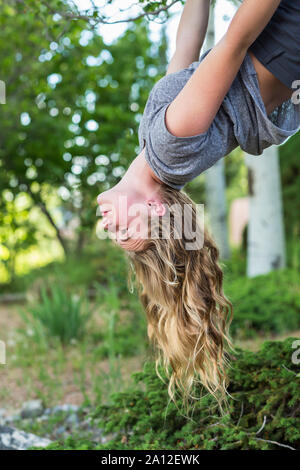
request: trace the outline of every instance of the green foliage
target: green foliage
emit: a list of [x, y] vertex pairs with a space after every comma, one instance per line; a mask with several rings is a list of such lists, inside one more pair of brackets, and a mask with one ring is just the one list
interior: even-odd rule
[[[29, 217], [28, 205], [25, 198], [19, 197], [13, 198], [11, 191], [3, 191], [3, 198], [0, 197], [0, 260], [2, 260], [3, 266], [7, 272], [9, 282], [13, 282], [16, 274], [16, 258], [17, 254], [35, 245], [37, 236], [37, 228], [32, 222]], [[3, 275], [0, 271], [0, 276]]]
[[244, 197], [248, 196], [248, 181], [247, 168], [245, 164], [244, 157], [245, 159], [244, 152], [237, 146], [225, 159], [225, 168], [226, 188], [227, 204], [229, 208], [231, 204], [236, 198]]
[[247, 255], [246, 251], [239, 248], [234, 248], [231, 252], [231, 256], [229, 259], [222, 261], [221, 259], [221, 263], [225, 280], [225, 282], [230, 282], [233, 280], [243, 277], [245, 277], [246, 271]]
[[134, 356], [143, 351], [147, 343], [146, 324], [146, 316], [136, 296], [130, 296], [126, 299], [121, 297], [121, 290], [115, 282], [111, 281], [107, 289], [97, 285], [97, 290], [96, 303], [100, 306], [99, 313], [103, 321], [103, 325], [101, 333], [97, 340], [101, 340], [95, 351], [99, 359], [108, 358], [113, 370], [113, 366], [118, 356]]
[[[166, 42], [164, 37], [155, 45], [149, 40], [147, 20], [130, 24], [121, 37], [109, 45], [82, 20], [75, 21], [65, 20], [63, 25], [41, 2], [10, 2], [10, 7], [0, 0], [0, 20], [2, 25], [0, 46], [1, 72], [9, 93], [6, 106], [2, 106], [0, 164], [0, 201], [6, 191], [11, 201], [25, 193], [30, 203], [29, 212], [32, 207], [38, 208], [47, 222], [51, 226], [65, 253], [80, 253], [90, 240], [96, 221], [96, 196], [102, 191], [117, 183], [136, 154], [138, 141], [137, 134], [139, 120], [150, 90], [164, 72], [166, 65]], [[73, 217], [79, 223], [72, 240], [67, 240], [62, 230]], [[66, 2], [51, 2], [62, 14], [67, 7]], [[1, 208], [5, 216], [11, 210], [7, 205]], [[29, 228], [24, 224], [24, 229], [29, 233]]]
[[300, 223], [299, 225], [300, 202], [299, 198], [300, 176], [300, 134], [299, 132], [290, 138], [287, 144], [279, 147], [280, 155], [280, 164], [281, 168], [283, 205], [287, 237], [297, 236], [299, 244]]
[[71, 295], [59, 285], [52, 285], [47, 291], [43, 286], [41, 290], [41, 301], [26, 311], [20, 311], [20, 315], [28, 327], [31, 328], [34, 338], [45, 341], [47, 336], [51, 338], [59, 338], [62, 344], [67, 344], [76, 339], [81, 339], [84, 335], [87, 322], [91, 316], [91, 312], [88, 308], [85, 299], [79, 296]]
[[[39, 301], [41, 290], [52, 284], [58, 285], [67, 292], [83, 295], [89, 295], [90, 307], [95, 313], [95, 320], [101, 320], [101, 327], [88, 327], [88, 340], [93, 346], [93, 355], [99, 360], [110, 357], [113, 353], [117, 359], [120, 356], [134, 356], [142, 352], [147, 343], [146, 324], [146, 317], [136, 293], [129, 293], [127, 282], [127, 262], [124, 252], [107, 241], [103, 240], [79, 257], [70, 256], [65, 262], [56, 262], [42, 268], [34, 270], [26, 275], [16, 279], [9, 287], [15, 292], [21, 289], [27, 291], [28, 297]], [[45, 345], [47, 342], [45, 338], [45, 330], [39, 321], [35, 327], [37, 341]], [[30, 316], [30, 322], [34, 321]]]
[[292, 362], [292, 355], [300, 341], [290, 338], [282, 342], [265, 342], [258, 353], [238, 350], [232, 361], [232, 366], [230, 370], [229, 405], [225, 415], [221, 415], [210, 395], [205, 395], [199, 400], [194, 402], [192, 415], [188, 417], [181, 413], [182, 403], [178, 399], [178, 409], [173, 402], [168, 403], [167, 386], [157, 377], [153, 362], [145, 363], [144, 370], [134, 375], [136, 386], [123, 393], [115, 393], [112, 397], [113, 404], [109, 406], [100, 405], [93, 413], [93, 418], [100, 418], [99, 426], [107, 433], [117, 433], [110, 441], [102, 445], [92, 442], [70, 438], [63, 442], [55, 442], [46, 449], [105, 449], [128, 450], [174, 449], [225, 450], [231, 449], [242, 450], [284, 450], [289, 448], [300, 449], [300, 408], [299, 367]]
[[267, 275], [259, 276], [250, 279], [242, 276], [232, 278], [228, 273], [228, 280], [225, 273], [225, 292], [234, 306], [234, 317], [231, 327], [231, 333], [236, 335], [240, 338], [247, 338], [252, 337], [260, 333], [265, 335], [272, 333], [280, 333], [295, 330], [300, 327], [300, 276], [299, 272], [291, 270], [273, 271]]
[[[18, 4], [20, 12], [30, 11], [36, 15], [40, 16], [46, 20], [50, 13], [60, 14], [58, 20], [63, 23], [71, 18], [76, 19], [84, 17], [87, 22], [92, 26], [96, 25], [103, 22], [110, 23], [114, 23], [115, 17], [111, 17], [106, 7], [112, 4], [114, 0], [106, 0], [100, 4], [102, 5], [97, 7], [97, 2], [91, 2], [87, 8], [83, 7], [79, 9], [76, 2], [66, 2], [62, 0], [53, 0], [49, 1], [37, 0], [31, 0], [29, 3], [24, 0], [11, 0], [12, 3]], [[168, 9], [177, 2], [183, 6], [186, 0], [140, 0], [136, 1], [132, 0], [127, 7], [123, 10], [127, 13], [131, 6], [136, 7], [138, 4], [140, 7], [140, 11], [138, 15], [134, 11], [124, 18], [124, 22], [129, 17], [128, 22], [133, 21], [139, 15], [148, 15], [149, 20], [159, 18], [161, 21], [167, 17], [169, 13]], [[243, 0], [229, 0], [234, 5], [238, 7]], [[215, 6], [217, 0], [211, 0], [211, 5]]]
[[[15, 427], [21, 430], [29, 433], [33, 433], [37, 435], [48, 435], [51, 440], [54, 434], [55, 429], [65, 424], [67, 419], [70, 415], [70, 413], [63, 411], [58, 411], [48, 416], [47, 420], [40, 421], [35, 419], [23, 419], [18, 416], [14, 423]], [[83, 421], [84, 417], [81, 410], [79, 410], [80, 417]]]
[[127, 264], [124, 252], [107, 240], [98, 240], [92, 245], [88, 246], [80, 256], [71, 255], [66, 259], [62, 261], [56, 261], [40, 268], [33, 269], [25, 275], [16, 277], [10, 284], [0, 284], [1, 291], [17, 292], [30, 291], [34, 293], [42, 285], [46, 285], [55, 281], [67, 289], [76, 290], [86, 290], [93, 289], [94, 284], [100, 285], [106, 288], [110, 282], [114, 282], [119, 286], [120, 294], [126, 294], [128, 291], [126, 282], [127, 274]]

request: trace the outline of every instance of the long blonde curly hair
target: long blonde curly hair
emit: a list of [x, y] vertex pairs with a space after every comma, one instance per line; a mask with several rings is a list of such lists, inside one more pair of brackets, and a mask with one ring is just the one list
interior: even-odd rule
[[[223, 278], [222, 270], [218, 263], [219, 252], [213, 240], [201, 225], [196, 205], [183, 190], [178, 191], [162, 183], [160, 190], [161, 200], [169, 210], [170, 237], [149, 237], [144, 251], [128, 252], [131, 267], [128, 280], [131, 286], [137, 286], [141, 302], [146, 312], [148, 327], [148, 336], [156, 352], [156, 372], [162, 378], [158, 369], [160, 364], [163, 367], [169, 380], [168, 391], [170, 398], [174, 401], [176, 390], [180, 391], [185, 405], [192, 398], [196, 398], [192, 394], [195, 385], [201, 383], [217, 400], [221, 407], [226, 401], [228, 354], [225, 347], [232, 346], [228, 332], [229, 325], [232, 318], [232, 304], [224, 295], [222, 286]], [[176, 237], [176, 226], [175, 221], [179, 218], [184, 225], [184, 218], [189, 217], [195, 232], [202, 235], [202, 247], [198, 249], [186, 250], [186, 236]], [[158, 230], [162, 233], [164, 216], [156, 218]], [[182, 210], [186, 204], [189, 208], [188, 215]]]

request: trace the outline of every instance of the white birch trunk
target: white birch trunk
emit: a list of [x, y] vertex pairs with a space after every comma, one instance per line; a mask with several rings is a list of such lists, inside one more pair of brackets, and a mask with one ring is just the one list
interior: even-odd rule
[[282, 205], [280, 172], [278, 147], [272, 146], [264, 151], [262, 155], [256, 156], [245, 154], [245, 160], [248, 168], [249, 188], [250, 215], [248, 229], [247, 276], [252, 277], [267, 273], [271, 271], [285, 267], [286, 263], [284, 230]]
[[[220, 255], [222, 259], [226, 259], [230, 257], [229, 239], [228, 234], [227, 220], [226, 197], [225, 190], [226, 186], [225, 179], [225, 174], [224, 159], [222, 158], [212, 167], [205, 171], [206, 204], [208, 218], [211, 231], [213, 236], [220, 251]], [[207, 33], [204, 51], [214, 46], [215, 41], [214, 18], [214, 8], [211, 6]]]

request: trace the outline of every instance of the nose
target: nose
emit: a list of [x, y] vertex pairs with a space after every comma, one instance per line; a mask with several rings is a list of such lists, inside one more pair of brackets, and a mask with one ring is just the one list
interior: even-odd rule
[[97, 202], [100, 207], [100, 210], [103, 216], [104, 215], [109, 211], [108, 205], [105, 202], [102, 197], [102, 193], [97, 196]]
[[112, 211], [111, 205], [104, 201], [102, 197], [102, 193], [97, 196], [97, 203], [98, 203], [101, 214], [101, 217], [103, 217], [102, 224], [104, 228], [107, 228], [109, 224], [109, 220], [107, 217], [107, 215], [110, 219], [110, 215]]

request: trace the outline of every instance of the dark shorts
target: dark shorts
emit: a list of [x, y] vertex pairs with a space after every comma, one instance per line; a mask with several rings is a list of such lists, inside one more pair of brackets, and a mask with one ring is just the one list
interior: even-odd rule
[[277, 78], [289, 88], [294, 90], [298, 86], [293, 86], [293, 82], [300, 79], [300, 0], [282, 0], [276, 11], [263, 31], [249, 48], [260, 62]]

